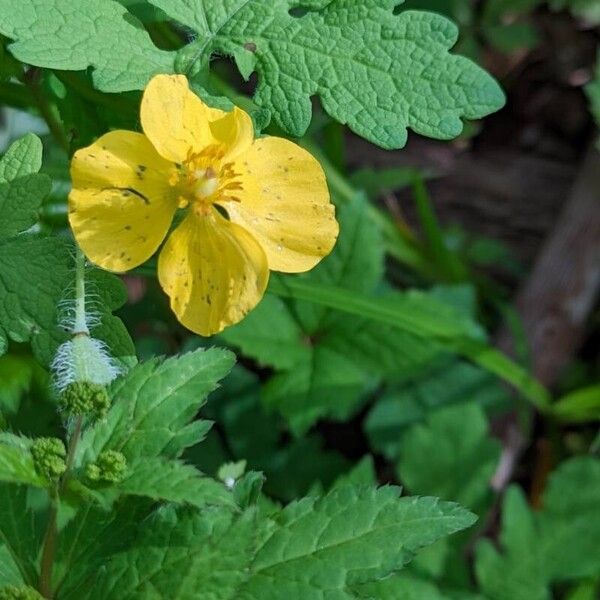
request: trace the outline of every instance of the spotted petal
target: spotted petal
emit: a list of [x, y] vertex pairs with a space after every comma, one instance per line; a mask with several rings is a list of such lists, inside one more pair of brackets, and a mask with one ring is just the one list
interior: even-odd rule
[[144, 135], [127, 131], [113, 131], [101, 137], [93, 144], [76, 152], [71, 167], [73, 187], [69, 197], [69, 220], [78, 244], [91, 261], [105, 269], [117, 272], [124, 272], [146, 261], [157, 249], [165, 237], [177, 207], [177, 192], [169, 183], [169, 175], [175, 167], [159, 155]]
[[334, 215], [334, 207], [331, 203], [323, 170], [315, 158], [299, 146], [285, 139], [274, 137], [266, 137], [255, 141], [246, 151], [234, 161], [233, 170], [237, 173], [242, 189], [234, 193], [237, 200], [222, 203], [232, 221], [241, 225], [253, 234], [266, 252], [270, 269], [285, 272], [304, 272], [314, 267], [334, 246], [338, 233], [338, 225]]
[[265, 253], [255, 239], [243, 228], [225, 219], [213, 208], [209, 208], [207, 214], [200, 215], [190, 211], [184, 220], [169, 237], [160, 254], [158, 266], [159, 282], [170, 298], [171, 308], [184, 326], [201, 335], [212, 335], [241, 320], [261, 299], [267, 286], [269, 273]]
[[190, 153], [199, 153], [211, 145], [217, 144], [223, 145], [227, 156], [236, 154], [251, 143], [253, 138], [253, 128], [251, 119], [245, 112], [237, 108], [230, 112], [226, 112], [207, 106], [189, 87], [186, 77], [182, 75], [158, 75], [151, 80], [144, 91], [141, 107], [141, 121], [144, 132], [162, 156], [174, 162], [184, 162]]

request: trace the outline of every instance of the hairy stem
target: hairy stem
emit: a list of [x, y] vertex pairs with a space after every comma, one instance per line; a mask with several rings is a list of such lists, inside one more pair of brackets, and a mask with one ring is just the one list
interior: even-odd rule
[[[57, 521], [58, 507], [61, 492], [65, 489], [74, 461], [76, 448], [80, 438], [83, 424], [83, 415], [76, 418], [74, 429], [69, 440], [66, 461], [66, 469], [52, 498], [52, 506], [47, 528], [44, 538], [42, 554], [39, 584], [39, 591], [45, 598], [52, 599], [53, 595], [52, 586], [52, 575], [58, 535]], [[77, 245], [75, 260], [75, 318], [72, 336], [89, 335], [89, 331], [86, 320], [85, 295], [85, 257]], [[79, 370], [85, 370], [86, 365], [82, 364]]]
[[79, 247], [76, 245], [75, 268], [75, 317], [73, 331], [73, 335], [89, 335], [89, 331], [86, 318], [85, 280], [85, 257]]

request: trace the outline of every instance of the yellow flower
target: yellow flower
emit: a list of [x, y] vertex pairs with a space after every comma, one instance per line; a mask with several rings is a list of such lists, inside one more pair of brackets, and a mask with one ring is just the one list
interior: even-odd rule
[[161, 286], [169, 296], [171, 307], [182, 324], [198, 334], [211, 335], [242, 319], [263, 298], [270, 271], [301, 272], [309, 270], [331, 251], [339, 231], [321, 166], [309, 153], [286, 139], [268, 136], [255, 140], [251, 118], [237, 107], [230, 113], [208, 107], [189, 88], [185, 76], [158, 75], [151, 80], [144, 93], [141, 106], [141, 122], [144, 134], [121, 130], [105, 134], [93, 144], [75, 153], [71, 167], [73, 187], [69, 197], [69, 220], [77, 241], [89, 260], [109, 271], [124, 272], [143, 263], [156, 252], [168, 233], [177, 209], [185, 209], [183, 218], [167, 238], [158, 258], [158, 275]]

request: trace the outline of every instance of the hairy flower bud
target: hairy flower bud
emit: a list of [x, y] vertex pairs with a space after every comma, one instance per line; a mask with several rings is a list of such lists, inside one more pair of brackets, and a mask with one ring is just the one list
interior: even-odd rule
[[86, 476], [90, 481], [98, 483], [119, 483], [124, 477], [127, 467], [126, 457], [120, 452], [112, 450], [108, 450], [101, 453], [95, 463], [88, 464], [86, 468]]
[[71, 416], [90, 415], [96, 418], [101, 418], [105, 416], [110, 406], [110, 399], [104, 387], [100, 385], [86, 381], [76, 381], [69, 384], [62, 393], [59, 400], [59, 406], [67, 415]]
[[28, 586], [6, 586], [1, 588], [0, 589], [0, 600], [43, 600], [41, 595], [34, 589]]
[[65, 446], [61, 440], [57, 438], [38, 438], [33, 443], [30, 450], [37, 473], [50, 480], [57, 480], [66, 470], [66, 464], [65, 460], [66, 454]]

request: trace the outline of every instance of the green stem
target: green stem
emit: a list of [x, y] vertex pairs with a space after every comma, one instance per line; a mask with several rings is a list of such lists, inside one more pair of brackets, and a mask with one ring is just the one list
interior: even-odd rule
[[43, 93], [39, 83], [40, 79], [40, 69], [33, 67], [23, 75], [22, 80], [29, 90], [38, 110], [43, 118], [46, 122], [50, 131], [58, 143], [68, 154], [70, 149], [70, 144], [59, 120], [56, 116], [51, 106], [46, 97]]
[[52, 599], [52, 574], [58, 533], [57, 524], [58, 500], [55, 494], [52, 499], [52, 505], [51, 512], [46, 532], [44, 538], [41, 562], [41, 569], [38, 589], [44, 598]]
[[73, 335], [78, 335], [82, 334], [89, 335], [89, 329], [86, 320], [85, 277], [85, 257], [79, 246], [76, 246], [75, 267], [75, 320], [73, 330]]
[[[52, 506], [47, 528], [44, 538], [42, 553], [39, 586], [39, 591], [45, 598], [52, 599], [53, 595], [52, 586], [52, 575], [58, 535], [57, 520], [60, 494], [64, 491], [67, 482], [74, 462], [76, 448], [80, 438], [83, 424], [83, 416], [78, 416], [72, 434], [69, 440], [66, 461], [66, 469], [58, 487], [52, 497]], [[85, 257], [80, 248], [76, 245], [75, 266], [75, 321], [73, 329], [73, 337], [90, 335], [86, 320], [85, 295]], [[80, 368], [85, 371], [86, 365], [81, 365]]]
[[52, 600], [53, 596], [52, 583], [52, 576], [58, 536], [57, 518], [58, 514], [58, 507], [60, 494], [64, 489], [69, 478], [74, 460], [76, 448], [80, 438], [83, 424], [83, 416], [79, 416], [76, 421], [74, 429], [69, 441], [66, 462], [66, 469], [58, 487], [52, 498], [52, 504], [51, 511], [44, 539], [42, 552], [39, 585], [39, 592], [47, 599]]

